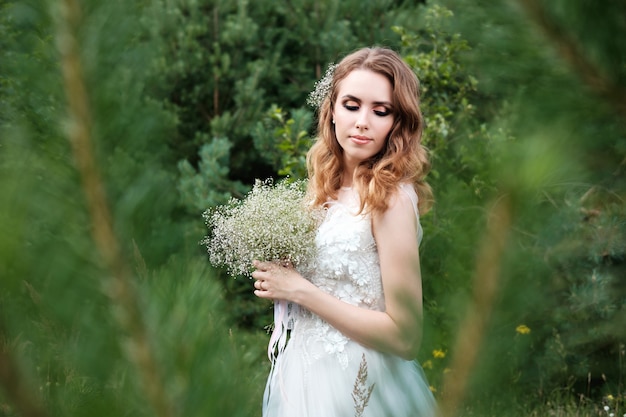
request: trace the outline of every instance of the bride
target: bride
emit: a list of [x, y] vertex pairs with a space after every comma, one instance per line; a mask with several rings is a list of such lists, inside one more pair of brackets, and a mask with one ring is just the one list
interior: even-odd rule
[[308, 266], [297, 269], [261, 260], [254, 262], [255, 296], [290, 304], [283, 324], [289, 323], [291, 331], [286, 347], [280, 345], [267, 382], [263, 407], [263, 417], [333, 417], [356, 416], [431, 417], [435, 415], [435, 402], [419, 364], [414, 360], [420, 344], [422, 317], [422, 292], [419, 251], [422, 232], [418, 215], [427, 211], [433, 195], [424, 180], [429, 167], [426, 151], [421, 145], [422, 117], [419, 105], [419, 83], [413, 72], [394, 51], [384, 48], [363, 48], [347, 56], [318, 85], [320, 102], [317, 140], [308, 153], [309, 183], [308, 195], [313, 205], [326, 208], [326, 215], [317, 232], [318, 257]]

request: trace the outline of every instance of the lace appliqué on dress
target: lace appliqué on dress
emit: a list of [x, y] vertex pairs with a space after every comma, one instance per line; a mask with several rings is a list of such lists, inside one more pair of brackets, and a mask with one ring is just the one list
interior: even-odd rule
[[[308, 278], [320, 289], [335, 296], [341, 300], [352, 305], [380, 311], [384, 310], [384, 301], [378, 256], [371, 226], [371, 217], [367, 215], [354, 215], [358, 208], [339, 203], [333, 203], [329, 205], [324, 223], [320, 226], [316, 240], [318, 248], [318, 257], [313, 268], [309, 269]], [[345, 347], [349, 339], [316, 315], [303, 311], [299, 323], [305, 349], [310, 359], [318, 359], [323, 354], [334, 355], [343, 369], [347, 368], [349, 360]]]

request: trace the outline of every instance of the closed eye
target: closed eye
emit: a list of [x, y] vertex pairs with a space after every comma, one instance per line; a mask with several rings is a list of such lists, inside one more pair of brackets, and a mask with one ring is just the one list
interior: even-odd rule
[[[347, 99], [342, 102], [343, 107], [349, 111], [356, 111], [360, 109], [361, 105], [360, 100], [352, 96], [346, 96]], [[380, 117], [384, 117], [389, 115], [393, 112], [388, 106], [378, 102], [374, 104], [373, 113]]]

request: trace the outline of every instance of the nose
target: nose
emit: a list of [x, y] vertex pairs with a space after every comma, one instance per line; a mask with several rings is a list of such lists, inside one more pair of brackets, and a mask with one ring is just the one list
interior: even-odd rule
[[358, 129], [368, 129], [368, 112], [363, 109], [361, 109], [361, 110], [358, 114], [356, 119], [355, 126]]

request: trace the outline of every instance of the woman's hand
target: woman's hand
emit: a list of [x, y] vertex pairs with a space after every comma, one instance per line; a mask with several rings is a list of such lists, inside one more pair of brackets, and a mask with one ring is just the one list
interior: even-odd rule
[[254, 293], [257, 297], [277, 300], [280, 299], [298, 303], [299, 297], [307, 291], [317, 289], [314, 285], [300, 274], [290, 265], [282, 265], [276, 262], [268, 262], [254, 261], [253, 266], [257, 269], [252, 273], [252, 277], [256, 280], [254, 284], [255, 289]]

